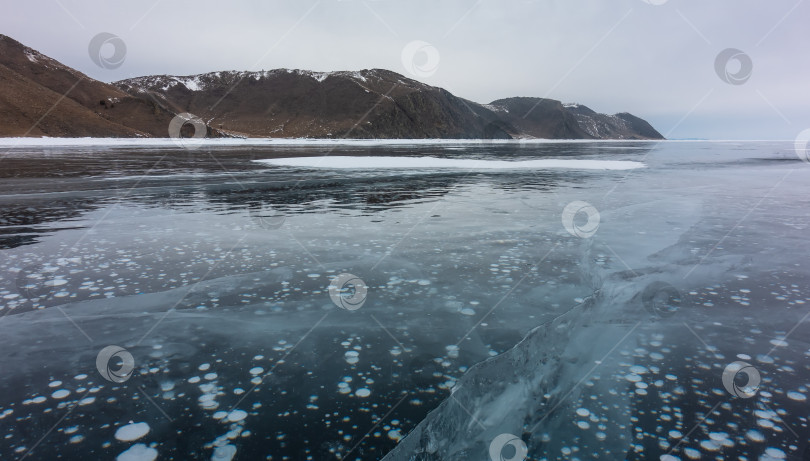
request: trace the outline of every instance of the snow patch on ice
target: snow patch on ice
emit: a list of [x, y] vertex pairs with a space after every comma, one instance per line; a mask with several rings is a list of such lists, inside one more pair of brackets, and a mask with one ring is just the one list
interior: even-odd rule
[[415, 168], [442, 169], [499, 170], [530, 169], [570, 169], [593, 170], [629, 170], [646, 167], [643, 163], [632, 161], [549, 159], [518, 161], [459, 159], [453, 159], [430, 157], [371, 157], [328, 156], [330, 157], [308, 157], [286, 158], [256, 160], [256, 162], [274, 166], [337, 169], [411, 169]]

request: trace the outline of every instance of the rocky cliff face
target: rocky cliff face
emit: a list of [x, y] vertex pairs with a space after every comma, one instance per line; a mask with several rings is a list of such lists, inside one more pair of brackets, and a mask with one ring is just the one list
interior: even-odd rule
[[578, 105], [564, 105], [558, 101], [534, 98], [510, 98], [483, 105], [460, 98], [441, 88], [430, 86], [383, 69], [324, 73], [285, 69], [257, 72], [218, 72], [182, 77], [161, 75], [141, 77], [108, 84], [93, 79], [7, 37], [0, 34], [0, 136], [123, 137], [167, 137], [169, 123], [176, 114], [188, 112], [200, 117], [208, 126], [208, 136], [281, 137], [289, 138], [478, 139], [540, 138], [563, 139], [663, 139], [647, 122], [629, 114], [603, 115]]

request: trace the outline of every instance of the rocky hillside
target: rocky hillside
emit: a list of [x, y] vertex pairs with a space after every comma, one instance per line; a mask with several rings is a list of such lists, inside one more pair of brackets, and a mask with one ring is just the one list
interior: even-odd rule
[[38, 52], [4, 35], [0, 35], [0, 136], [53, 136], [78, 137], [82, 136], [109, 137], [167, 136], [167, 125], [174, 115], [147, 99], [132, 96], [112, 85], [97, 81]]
[[320, 73], [308, 71], [280, 69], [260, 72], [218, 72], [184, 77], [166, 76], [150, 76], [120, 81], [115, 84], [132, 95], [160, 100], [175, 112], [189, 112], [201, 117], [218, 130], [241, 136], [337, 138], [478, 138], [494, 139], [527, 138], [582, 139], [662, 139], [661, 135], [646, 122], [629, 114], [603, 115], [579, 105], [564, 105], [559, 101], [535, 98], [510, 98], [483, 105], [457, 97], [443, 89], [427, 85], [387, 70], [376, 69], [353, 72]]
[[207, 121], [212, 127], [237, 135], [269, 137], [360, 138], [479, 138], [488, 133], [492, 137], [508, 139], [512, 136], [504, 130], [494, 129], [490, 125], [498, 119], [495, 114], [479, 105], [459, 98], [440, 88], [432, 87], [390, 71], [377, 69], [354, 72], [319, 73], [307, 71], [282, 69], [263, 72], [218, 72], [186, 77], [158, 76], [143, 77], [117, 82], [117, 86], [134, 96], [149, 97], [161, 100], [174, 111], [192, 113]]
[[110, 84], [97, 81], [5, 36], [0, 35], [0, 136], [123, 137], [167, 137], [169, 123], [176, 114], [190, 112], [208, 123], [208, 136], [417, 139], [434, 138], [498, 139], [523, 138], [586, 139], [662, 139], [661, 135], [646, 122], [629, 114], [603, 115], [579, 105], [564, 105], [558, 101], [534, 98], [510, 98], [483, 105], [460, 98], [441, 88], [430, 86], [390, 71], [378, 69], [327, 73], [285, 69], [257, 72], [218, 72], [182, 77], [160, 75], [135, 78]]
[[612, 115], [600, 114], [583, 105], [575, 104], [564, 104], [555, 100], [526, 97], [517, 97], [494, 101], [486, 106], [498, 114], [501, 120], [515, 128], [520, 135], [528, 137], [556, 139], [663, 139], [662, 135], [647, 122], [628, 113], [623, 113]]

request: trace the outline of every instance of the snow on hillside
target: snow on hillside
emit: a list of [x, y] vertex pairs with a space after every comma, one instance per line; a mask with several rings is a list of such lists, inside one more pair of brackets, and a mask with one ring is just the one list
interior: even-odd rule
[[118, 85], [132, 87], [142, 91], [146, 89], [154, 91], [166, 91], [178, 85], [182, 85], [190, 91], [201, 91], [206, 89], [211, 85], [226, 84], [248, 78], [258, 81], [282, 73], [294, 74], [309, 77], [319, 82], [323, 82], [330, 77], [342, 77], [365, 83], [374, 72], [373, 70], [320, 72], [296, 69], [276, 69], [264, 71], [220, 71], [194, 75], [182, 76], [157, 75], [132, 78], [117, 82]]

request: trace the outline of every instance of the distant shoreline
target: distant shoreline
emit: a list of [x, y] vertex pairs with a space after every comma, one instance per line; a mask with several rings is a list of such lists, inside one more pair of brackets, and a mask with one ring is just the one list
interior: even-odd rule
[[338, 145], [371, 146], [422, 145], [531, 145], [554, 144], [613, 144], [622, 143], [645, 144], [655, 144], [664, 142], [695, 143], [709, 142], [713, 143], [734, 142], [795, 142], [791, 140], [676, 140], [627, 140], [613, 139], [609, 140], [595, 139], [514, 139], [510, 140], [450, 139], [341, 139], [319, 138], [206, 138], [198, 139], [185, 138], [181, 139], [167, 138], [48, 138], [10, 138], [0, 138], [0, 146], [5, 147], [72, 146], [98, 146], [121, 147], [133, 146], [140, 147], [150, 146], [159, 147], [181, 147], [183, 144], [196, 147], [259, 146], [327, 146]]

